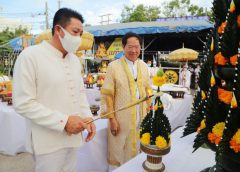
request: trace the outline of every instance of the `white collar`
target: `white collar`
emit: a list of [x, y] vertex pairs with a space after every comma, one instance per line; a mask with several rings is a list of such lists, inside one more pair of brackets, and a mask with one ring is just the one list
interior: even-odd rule
[[136, 65], [138, 60], [138, 58], [135, 62], [131, 61], [124, 56], [125, 60], [128, 65]]
[[52, 46], [49, 42], [45, 41], [43, 41], [42, 44], [44, 46], [55, 55], [58, 57], [63, 58], [63, 55], [61, 51], [60, 51], [56, 48]]

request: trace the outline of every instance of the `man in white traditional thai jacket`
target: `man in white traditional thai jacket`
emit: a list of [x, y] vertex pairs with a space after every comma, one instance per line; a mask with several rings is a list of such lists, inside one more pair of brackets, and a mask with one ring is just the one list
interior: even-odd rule
[[51, 42], [44, 41], [40, 44], [25, 49], [18, 57], [14, 68], [13, 87], [13, 104], [16, 111], [27, 119], [28, 144], [31, 144], [33, 154], [36, 162], [35, 172], [76, 172], [77, 152], [77, 148], [81, 146], [83, 142], [81, 131], [87, 128], [88, 134], [86, 141], [90, 141], [94, 137], [96, 130], [94, 124], [86, 124], [92, 117], [84, 90], [83, 80], [81, 76], [81, 67], [78, 58], [73, 54], [79, 46], [81, 41], [81, 36], [83, 32], [83, 17], [77, 12], [66, 8], [62, 8], [56, 12], [53, 22], [53, 27], [52, 31], [53, 35]]
[[[127, 33], [122, 39], [122, 44], [124, 51], [125, 56], [120, 59], [114, 61], [109, 64], [106, 75], [104, 83], [101, 89], [101, 96], [102, 110], [103, 114], [116, 110], [134, 101], [147, 95], [147, 90], [151, 89], [151, 88], [148, 70], [148, 66], [142, 60], [138, 59], [140, 54], [141, 44], [141, 38], [137, 34], [133, 33]], [[110, 171], [116, 167], [121, 165], [132, 158], [137, 155], [139, 146], [137, 138], [138, 130], [140, 123], [146, 114], [149, 106], [149, 102], [144, 102], [139, 105], [116, 113], [109, 117], [108, 138], [108, 161], [110, 165]]]

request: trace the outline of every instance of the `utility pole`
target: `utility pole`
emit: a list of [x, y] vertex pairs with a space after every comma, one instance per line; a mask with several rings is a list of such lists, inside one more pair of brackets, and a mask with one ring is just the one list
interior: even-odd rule
[[61, 7], [61, 2], [63, 1], [59, 0], [57, 1], [58, 3], [58, 9], [62, 8]]
[[[102, 26], [105, 22], [105, 24], [109, 24], [111, 20], [110, 21], [110, 16], [113, 14], [108, 13], [110, 14], [106, 14], [99, 16], [101, 19], [100, 23]], [[107, 16], [107, 20], [106, 18]]]
[[45, 17], [46, 22], [45, 20], [46, 24], [46, 31], [49, 27], [48, 18], [48, 4], [46, 0], [45, 2], [45, 15], [46, 19]]

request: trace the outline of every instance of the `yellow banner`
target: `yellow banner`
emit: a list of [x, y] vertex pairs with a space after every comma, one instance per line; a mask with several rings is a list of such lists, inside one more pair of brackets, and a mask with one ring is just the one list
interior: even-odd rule
[[115, 38], [115, 39], [109, 48], [108, 47], [107, 54], [109, 59], [113, 59], [115, 56], [117, 54], [122, 51], [123, 51], [122, 44], [122, 39], [120, 38]]

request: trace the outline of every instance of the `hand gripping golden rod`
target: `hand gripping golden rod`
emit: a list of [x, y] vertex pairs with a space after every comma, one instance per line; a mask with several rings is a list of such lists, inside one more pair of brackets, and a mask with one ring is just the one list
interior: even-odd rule
[[88, 124], [100, 119], [107, 117], [112, 114], [118, 112], [129, 108], [138, 104], [140, 104], [140, 103], [145, 101], [154, 96], [157, 97], [162, 95], [164, 93], [160, 92], [158, 92], [149, 96], [147, 96], [138, 100], [134, 102], [131, 102], [131, 103], [120, 108], [114, 111], [107, 113], [103, 115], [100, 115], [100, 116], [93, 119], [87, 122], [86, 124]]

